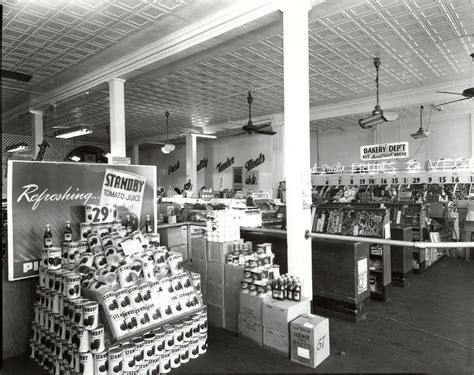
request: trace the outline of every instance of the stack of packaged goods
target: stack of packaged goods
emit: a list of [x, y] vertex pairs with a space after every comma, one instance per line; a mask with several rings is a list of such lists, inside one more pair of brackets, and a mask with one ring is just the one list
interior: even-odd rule
[[158, 242], [154, 233], [142, 234], [140, 230], [131, 231], [118, 220], [111, 223], [105, 223], [95, 227], [87, 223], [81, 223], [81, 237], [88, 241], [72, 242], [73, 232], [70, 223], [66, 224], [62, 249], [53, 245], [53, 234], [48, 224], [45, 233], [33, 325], [33, 336], [30, 342], [32, 357], [52, 373], [80, 372], [86, 374], [120, 373], [124, 371], [139, 373], [166, 373], [207, 351], [207, 312], [200, 300], [201, 275], [184, 272], [181, 255], [170, 252]]
[[[206, 229], [207, 242], [206, 246], [205, 259], [198, 259], [198, 267], [192, 268], [198, 272], [198, 268], [201, 268], [201, 276], [206, 273], [206, 282], [205, 293], [208, 310], [209, 322], [215, 326], [228, 329], [235, 332], [237, 331], [237, 321], [238, 303], [236, 299], [236, 294], [232, 292], [236, 289], [231, 285], [225, 286], [225, 265], [228, 255], [233, 253], [234, 249], [240, 248], [242, 241], [240, 238], [240, 227], [239, 222], [235, 217], [234, 212], [229, 210], [222, 210], [220, 211], [210, 211], [207, 216]], [[202, 252], [193, 250], [193, 256], [197, 255], [200, 256]], [[232, 279], [228, 272], [227, 279]], [[193, 257], [193, 264], [195, 260]]]
[[240, 224], [239, 219], [234, 211], [230, 210], [217, 210], [213, 211], [209, 211], [207, 214], [206, 226], [207, 236], [207, 240], [210, 242], [227, 242], [241, 239], [240, 238]]
[[272, 252], [272, 246], [269, 242], [262, 244], [258, 244], [254, 252], [251, 246], [242, 249], [243, 271], [243, 276], [240, 282], [238, 328], [239, 336], [248, 339], [263, 347], [263, 326], [262, 315], [263, 301], [271, 297], [271, 283], [274, 279], [279, 277], [279, 266], [273, 264], [274, 255]]
[[310, 313], [310, 300], [306, 298], [301, 297], [301, 285], [298, 278], [286, 274], [274, 279], [272, 286], [272, 298], [268, 299], [263, 302], [263, 347], [269, 350], [288, 357], [289, 355], [289, 323], [302, 314]]

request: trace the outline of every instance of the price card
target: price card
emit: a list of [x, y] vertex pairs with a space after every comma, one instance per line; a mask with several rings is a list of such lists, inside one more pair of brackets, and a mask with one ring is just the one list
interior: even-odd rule
[[115, 209], [113, 205], [85, 205], [85, 218], [87, 223], [99, 223], [112, 222], [115, 217]]
[[132, 239], [134, 240], [128, 240], [121, 242], [121, 246], [125, 255], [129, 255], [141, 252], [143, 249], [141, 242], [137, 239]]

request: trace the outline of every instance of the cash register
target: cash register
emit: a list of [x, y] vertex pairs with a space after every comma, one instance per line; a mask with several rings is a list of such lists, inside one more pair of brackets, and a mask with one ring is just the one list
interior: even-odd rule
[[273, 201], [270, 196], [269, 192], [254, 192], [247, 200], [247, 206], [254, 206], [260, 210], [262, 218], [262, 227], [267, 228], [283, 229], [285, 226], [285, 220], [286, 206], [283, 204], [278, 204]]

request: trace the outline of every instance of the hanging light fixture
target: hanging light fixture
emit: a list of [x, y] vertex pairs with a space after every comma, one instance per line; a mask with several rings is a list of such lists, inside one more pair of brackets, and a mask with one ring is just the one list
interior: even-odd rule
[[60, 131], [56, 132], [55, 135], [56, 138], [61, 138], [65, 139], [72, 138], [84, 135], [90, 134], [94, 131], [88, 126], [81, 125], [81, 126], [74, 127]]
[[161, 148], [161, 151], [165, 154], [167, 154], [175, 150], [176, 146], [170, 142], [169, 141], [169, 122], [168, 124], [169, 117], [169, 113], [167, 110], [165, 113], [166, 118], [167, 136], [165, 145]]

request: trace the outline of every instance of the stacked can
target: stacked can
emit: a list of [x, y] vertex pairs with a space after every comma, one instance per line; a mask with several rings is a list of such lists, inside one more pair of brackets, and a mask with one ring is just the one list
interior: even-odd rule
[[[244, 254], [244, 264], [245, 266], [243, 278], [241, 281], [241, 292], [248, 293], [254, 295], [271, 294], [271, 282], [274, 278], [279, 276], [279, 266], [273, 264], [274, 255], [272, 252], [272, 246], [270, 243], [258, 244], [254, 252], [248, 251], [249, 245], [247, 243], [241, 244], [241, 248], [238, 250], [234, 250]], [[235, 256], [232, 263], [235, 264]]]
[[[34, 319], [32, 323], [32, 336], [30, 340], [30, 356], [43, 367], [52, 373], [77, 372], [84, 366], [84, 374], [94, 374], [91, 360], [93, 352], [98, 353], [105, 351], [104, 332], [104, 327], [98, 323], [98, 303], [80, 297], [80, 275], [64, 268], [59, 269], [50, 269], [44, 274], [44, 280], [37, 286], [34, 310]], [[48, 263], [54, 266], [54, 262]]]

